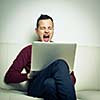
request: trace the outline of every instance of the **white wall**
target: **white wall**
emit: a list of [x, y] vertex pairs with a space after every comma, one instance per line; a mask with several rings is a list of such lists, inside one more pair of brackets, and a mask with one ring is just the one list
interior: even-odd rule
[[0, 0], [0, 43], [9, 43], [28, 43], [32, 42], [33, 38], [34, 29], [35, 27], [37, 18], [39, 17], [41, 13], [43, 14], [47, 14], [53, 17], [55, 24], [55, 34], [53, 40], [57, 41], [76, 42], [80, 44], [91, 45], [98, 45], [100, 46], [100, 22], [100, 0]]

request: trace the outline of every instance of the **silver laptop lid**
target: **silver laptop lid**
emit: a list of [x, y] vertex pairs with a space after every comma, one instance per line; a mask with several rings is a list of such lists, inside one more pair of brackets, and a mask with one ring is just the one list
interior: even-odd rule
[[32, 62], [31, 60], [32, 64], [31, 62], [32, 70], [34, 71], [38, 71], [48, 66], [49, 64], [58, 59], [62, 59], [66, 61], [68, 63], [70, 70], [73, 70], [74, 66], [75, 55], [76, 49], [76, 44], [72, 43], [60, 43], [56, 42], [58, 43], [54, 42], [44, 42], [34, 41], [32, 44]]

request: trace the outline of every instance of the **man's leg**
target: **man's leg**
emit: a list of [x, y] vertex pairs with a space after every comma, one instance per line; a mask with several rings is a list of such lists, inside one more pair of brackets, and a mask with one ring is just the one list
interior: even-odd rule
[[[54, 89], [54, 92], [53, 92], [56, 98], [56, 95], [59, 100], [76, 100], [76, 96], [74, 88], [74, 85], [72, 83], [71, 78], [70, 80], [69, 68], [67, 64], [64, 60], [57, 60], [51, 64], [46, 68], [38, 73], [37, 77], [33, 80], [31, 80], [31, 81], [28, 88], [28, 94], [32, 96], [41, 97], [45, 95], [43, 94], [47, 91], [47, 92], [50, 91], [46, 89], [46, 90], [44, 93], [44, 89], [43, 91], [45, 85], [44, 84], [46, 79], [51, 78], [53, 78], [55, 82], [56, 88], [57, 89], [53, 88], [51, 89]], [[45, 96], [49, 98], [50, 96], [51, 95], [47, 95]], [[57, 100], [57, 99], [53, 99], [56, 100]], [[55, 91], [56, 89], [56, 93]], [[53, 100], [52, 98], [51, 100]]]
[[44, 81], [44, 85], [43, 92], [44, 90], [43, 95], [44, 100], [58, 100], [57, 95], [56, 87], [55, 80], [53, 78], [49, 78]]
[[47, 68], [43, 70], [38, 72], [36, 76], [35, 74], [35, 78], [34, 76], [33, 79], [29, 81], [28, 90], [28, 95], [30, 96], [44, 98], [44, 100], [59, 100], [57, 98], [57, 94], [55, 80], [52, 78], [51, 77], [50, 71], [49, 73], [47, 69], [49, 68]]
[[57, 93], [59, 97], [58, 96], [59, 100], [76, 100], [76, 96], [74, 86], [70, 77], [69, 68], [68, 64], [63, 60], [58, 60], [54, 62], [56, 63], [52, 64], [54, 65], [50, 67], [53, 67], [51, 69], [52, 71], [51, 72], [53, 76], [52, 76], [55, 80], [55, 81], [57, 88]]

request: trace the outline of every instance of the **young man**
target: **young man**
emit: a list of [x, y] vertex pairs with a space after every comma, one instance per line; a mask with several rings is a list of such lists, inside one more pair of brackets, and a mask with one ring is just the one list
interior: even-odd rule
[[[73, 72], [72, 71], [70, 75], [68, 63], [61, 59], [59, 59], [55, 61], [44, 69], [40, 71], [35, 73], [34, 75], [34, 72], [32, 77], [30, 77], [31, 70], [30, 72], [31, 66], [31, 55], [32, 45], [30, 45], [22, 49], [7, 72], [5, 76], [5, 81], [7, 84], [12, 83], [19, 83], [25, 81], [29, 81], [27, 92], [29, 96], [44, 98], [44, 100], [76, 100], [76, 96], [74, 87], [75, 81], [75, 77]], [[46, 15], [41, 15], [38, 19], [37, 21], [36, 32], [37, 33], [39, 37], [39, 41], [47, 42], [51, 42], [52, 37], [54, 32], [54, 24], [53, 20], [50, 16]], [[26, 74], [22, 74], [22, 70], [25, 68], [27, 73]]]

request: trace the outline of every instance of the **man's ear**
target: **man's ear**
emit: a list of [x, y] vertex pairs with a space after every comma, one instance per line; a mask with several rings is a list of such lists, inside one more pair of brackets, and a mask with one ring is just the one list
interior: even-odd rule
[[35, 30], [35, 31], [38, 36], [38, 31], [36, 27]]
[[35, 32], [37, 33], [37, 28], [35, 28]]
[[37, 28], [35, 28], [35, 32], [38, 38], [38, 41], [40, 37], [39, 36]]

